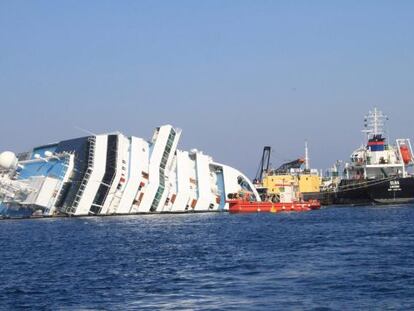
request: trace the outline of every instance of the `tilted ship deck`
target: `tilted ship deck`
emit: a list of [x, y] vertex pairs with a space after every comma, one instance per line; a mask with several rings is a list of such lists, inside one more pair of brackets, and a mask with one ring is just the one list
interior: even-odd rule
[[243, 190], [251, 192], [255, 199], [260, 200], [258, 193], [248, 178], [236, 169], [213, 161], [211, 157], [197, 150], [183, 151], [177, 149], [181, 131], [169, 125], [165, 125], [156, 129], [150, 142], [134, 136], [128, 137], [120, 133], [94, 135], [73, 139], [35, 148], [29, 152], [16, 156], [11, 152], [5, 152], [0, 155], [0, 214], [7, 216], [16, 212], [46, 216], [57, 215], [106, 215], [144, 213], [221, 211], [229, 209], [226, 200], [228, 194]]

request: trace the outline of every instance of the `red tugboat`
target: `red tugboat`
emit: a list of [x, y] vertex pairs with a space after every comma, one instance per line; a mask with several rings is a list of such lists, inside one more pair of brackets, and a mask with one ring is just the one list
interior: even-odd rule
[[272, 200], [268, 201], [252, 201], [249, 193], [240, 193], [236, 194], [229, 194], [229, 198], [226, 203], [229, 203], [229, 213], [270, 213], [289, 212], [293, 211], [298, 212], [308, 211], [313, 210], [320, 209], [321, 206], [319, 200], [310, 200], [306, 201], [300, 200], [292, 200], [289, 202], [273, 202]]

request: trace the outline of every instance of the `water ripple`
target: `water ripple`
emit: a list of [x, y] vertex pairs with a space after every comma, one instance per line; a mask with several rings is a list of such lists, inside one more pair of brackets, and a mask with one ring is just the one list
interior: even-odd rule
[[215, 214], [142, 216], [94, 218], [24, 220], [0, 222], [1, 273], [0, 278], [0, 308], [5, 310], [20, 309], [64, 310], [249, 310], [339, 310], [396, 309], [405, 310], [414, 308], [414, 210], [413, 205], [383, 208], [332, 208], [306, 213], [242, 215]]

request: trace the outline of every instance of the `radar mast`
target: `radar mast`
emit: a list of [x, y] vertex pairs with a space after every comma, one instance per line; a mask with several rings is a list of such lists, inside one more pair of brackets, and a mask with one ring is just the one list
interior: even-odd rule
[[388, 117], [375, 107], [373, 111], [369, 111], [368, 115], [365, 116], [364, 121], [364, 125], [365, 129], [362, 131], [367, 134], [368, 139], [375, 137], [379, 137], [384, 136], [384, 132], [385, 123], [388, 119]]

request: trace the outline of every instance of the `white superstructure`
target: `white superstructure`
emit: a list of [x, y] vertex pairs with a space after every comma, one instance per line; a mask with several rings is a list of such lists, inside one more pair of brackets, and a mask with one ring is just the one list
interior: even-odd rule
[[367, 144], [355, 150], [350, 157], [350, 162], [345, 164], [345, 178], [354, 180], [365, 179], [376, 179], [387, 178], [391, 176], [403, 177], [404, 178], [409, 176], [408, 171], [414, 164], [413, 153], [411, 143], [409, 139], [397, 139], [395, 145], [387, 144], [385, 133], [385, 123], [389, 118], [375, 107], [365, 118], [365, 128], [363, 131], [367, 136]]
[[128, 137], [120, 133], [103, 134], [74, 139], [35, 148], [30, 152], [18, 156], [18, 161], [14, 160], [12, 153], [8, 152], [1, 157], [0, 180], [0, 213], [7, 213], [8, 209], [20, 209], [40, 212], [44, 215], [64, 214], [69, 215], [108, 215], [119, 214], [226, 210], [229, 206], [226, 202], [227, 194], [237, 192], [242, 189], [252, 192], [256, 199], [260, 200], [258, 195], [250, 180], [237, 170], [228, 166], [214, 162], [211, 157], [197, 150], [181, 151], [176, 149], [182, 132], [168, 124], [156, 129], [150, 142], [137, 137]]

